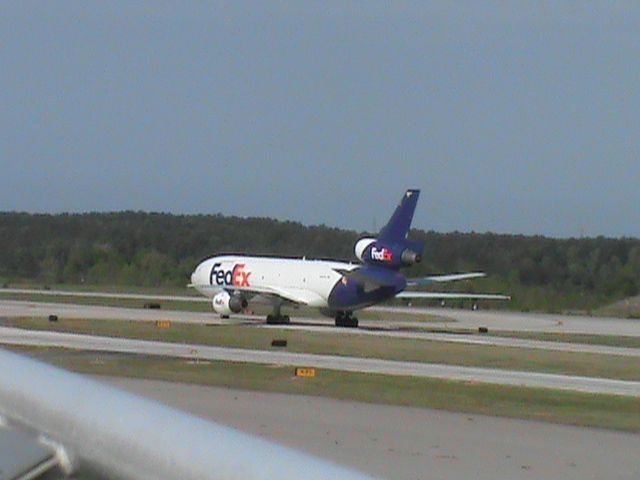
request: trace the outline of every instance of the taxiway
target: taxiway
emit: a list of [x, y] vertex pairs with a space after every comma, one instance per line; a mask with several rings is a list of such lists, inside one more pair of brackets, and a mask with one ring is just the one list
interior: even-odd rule
[[157, 400], [192, 413], [287, 445], [373, 475], [401, 480], [459, 480], [473, 478], [477, 480], [551, 478], [570, 480], [600, 479], [635, 480], [640, 477], [640, 463], [636, 452], [640, 435], [527, 421], [448, 412], [428, 409], [378, 405], [313, 397], [237, 390], [145, 380], [107, 378], [102, 381]]

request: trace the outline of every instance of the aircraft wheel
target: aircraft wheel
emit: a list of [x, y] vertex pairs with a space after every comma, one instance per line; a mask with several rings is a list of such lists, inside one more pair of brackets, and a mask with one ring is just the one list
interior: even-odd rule
[[290, 322], [290, 317], [288, 316], [274, 315], [269, 315], [268, 314], [266, 323], [270, 325], [274, 325], [289, 324]]
[[358, 319], [355, 317], [345, 317], [347, 318], [342, 318], [340, 322], [336, 322], [336, 325], [341, 327], [348, 328], [358, 328], [358, 323], [359, 325]]
[[338, 314], [335, 318], [335, 324], [337, 327], [354, 328], [358, 328], [358, 319], [350, 315]]

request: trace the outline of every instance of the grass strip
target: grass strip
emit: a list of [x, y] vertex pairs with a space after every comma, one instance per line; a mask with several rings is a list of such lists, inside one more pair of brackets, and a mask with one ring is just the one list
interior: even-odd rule
[[617, 335], [606, 335], [586, 334], [566, 333], [544, 332], [525, 332], [503, 331], [492, 331], [490, 335], [511, 338], [515, 338], [547, 341], [586, 344], [620, 347], [635, 348], [640, 348], [640, 337]]
[[476, 329], [456, 327], [420, 326], [416, 328], [408, 328], [402, 327], [401, 330], [408, 331], [415, 330], [428, 333], [440, 333], [479, 336], [479, 338], [486, 337], [496, 337], [558, 342], [633, 348], [640, 348], [640, 336], [610, 335], [590, 334], [555, 332], [537, 332], [498, 330], [491, 329], [488, 333], [481, 333]]
[[158, 329], [154, 322], [107, 320], [61, 319], [57, 322], [50, 322], [42, 318], [17, 318], [3, 320], [2, 325], [31, 329], [87, 334], [148, 340], [262, 350], [269, 350], [273, 339], [287, 340], [287, 351], [296, 352], [420, 362], [526, 371], [554, 373], [627, 380], [640, 380], [640, 358], [599, 354], [542, 350], [512, 347], [477, 345], [413, 339], [398, 338], [343, 332], [314, 332], [292, 329], [266, 329], [253, 326], [233, 325], [172, 324], [169, 329]]
[[318, 370], [315, 378], [295, 378], [293, 367], [268, 366], [246, 363], [210, 362], [197, 362], [175, 359], [89, 352], [73, 352], [60, 349], [17, 349], [64, 368], [87, 374], [142, 378], [252, 390], [308, 395], [383, 404], [440, 409], [450, 411], [523, 419], [590, 427], [598, 427], [640, 433], [640, 399], [630, 397], [581, 393], [539, 388], [501, 386], [488, 384], [324, 370]]

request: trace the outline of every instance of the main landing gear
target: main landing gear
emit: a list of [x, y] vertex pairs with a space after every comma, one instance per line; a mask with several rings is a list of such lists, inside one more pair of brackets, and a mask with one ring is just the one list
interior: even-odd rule
[[287, 315], [282, 315], [281, 312], [280, 305], [274, 307], [273, 314], [268, 315], [266, 319], [266, 323], [270, 325], [275, 325], [290, 324], [290, 317]]
[[335, 317], [335, 324], [337, 327], [356, 328], [358, 327], [358, 321], [357, 317], [353, 317], [353, 312], [349, 311], [343, 312], [338, 312]]

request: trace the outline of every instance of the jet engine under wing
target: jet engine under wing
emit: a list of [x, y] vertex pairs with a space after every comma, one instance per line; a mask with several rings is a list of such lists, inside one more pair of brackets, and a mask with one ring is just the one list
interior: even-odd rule
[[395, 298], [404, 298], [427, 299], [467, 299], [490, 300], [509, 300], [512, 298], [508, 295], [492, 294], [459, 293], [455, 292], [422, 292], [404, 291], [398, 294], [397, 294]]
[[485, 277], [487, 275], [483, 272], [468, 272], [470, 273], [449, 274], [437, 275], [415, 278], [407, 279], [407, 286], [420, 286], [429, 285], [435, 283], [439, 283], [462, 280]]

